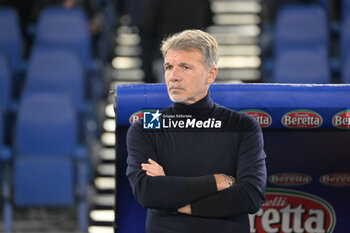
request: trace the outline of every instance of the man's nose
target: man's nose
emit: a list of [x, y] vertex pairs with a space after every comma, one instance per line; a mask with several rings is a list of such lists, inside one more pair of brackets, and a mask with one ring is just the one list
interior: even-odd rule
[[175, 67], [169, 72], [168, 76], [169, 80], [173, 82], [178, 81], [182, 80], [181, 79], [180, 74], [179, 76], [178, 68], [175, 68]]

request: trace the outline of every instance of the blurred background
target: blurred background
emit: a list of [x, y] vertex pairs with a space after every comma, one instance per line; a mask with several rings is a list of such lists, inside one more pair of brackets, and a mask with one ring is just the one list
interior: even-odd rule
[[0, 0], [0, 164], [1, 196], [0, 232], [113, 232], [115, 176], [115, 128], [114, 109], [115, 89], [119, 84], [132, 83], [163, 83], [162, 59], [159, 49], [160, 42], [166, 36], [185, 29], [204, 29], [217, 39], [220, 49], [219, 73], [216, 82], [221, 83], [276, 83], [350, 83], [349, 53], [350, 47], [350, 0], [316, 0], [312, 1], [282, 0], [31, 0]]

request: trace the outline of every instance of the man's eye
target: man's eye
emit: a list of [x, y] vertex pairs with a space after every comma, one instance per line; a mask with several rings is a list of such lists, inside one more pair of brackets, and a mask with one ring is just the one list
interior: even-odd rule
[[190, 67], [188, 66], [184, 66], [182, 67], [186, 70], [190, 69]]
[[165, 66], [165, 70], [169, 70], [173, 67], [170, 66]]

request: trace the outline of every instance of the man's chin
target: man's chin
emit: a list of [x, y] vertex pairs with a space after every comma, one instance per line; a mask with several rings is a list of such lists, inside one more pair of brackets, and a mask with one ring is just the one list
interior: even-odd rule
[[188, 99], [189, 98], [173, 95], [169, 95], [170, 98], [172, 102], [177, 103], [185, 103]]

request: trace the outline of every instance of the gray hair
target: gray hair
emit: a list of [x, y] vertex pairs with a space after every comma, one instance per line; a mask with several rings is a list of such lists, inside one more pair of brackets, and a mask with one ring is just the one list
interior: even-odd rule
[[210, 34], [200, 30], [186, 30], [168, 37], [163, 40], [161, 46], [161, 51], [164, 57], [169, 50], [187, 50], [185, 51], [195, 50], [199, 51], [203, 56], [205, 65], [208, 69], [213, 66], [218, 67], [218, 62], [219, 58], [218, 53], [218, 45], [216, 39]]

